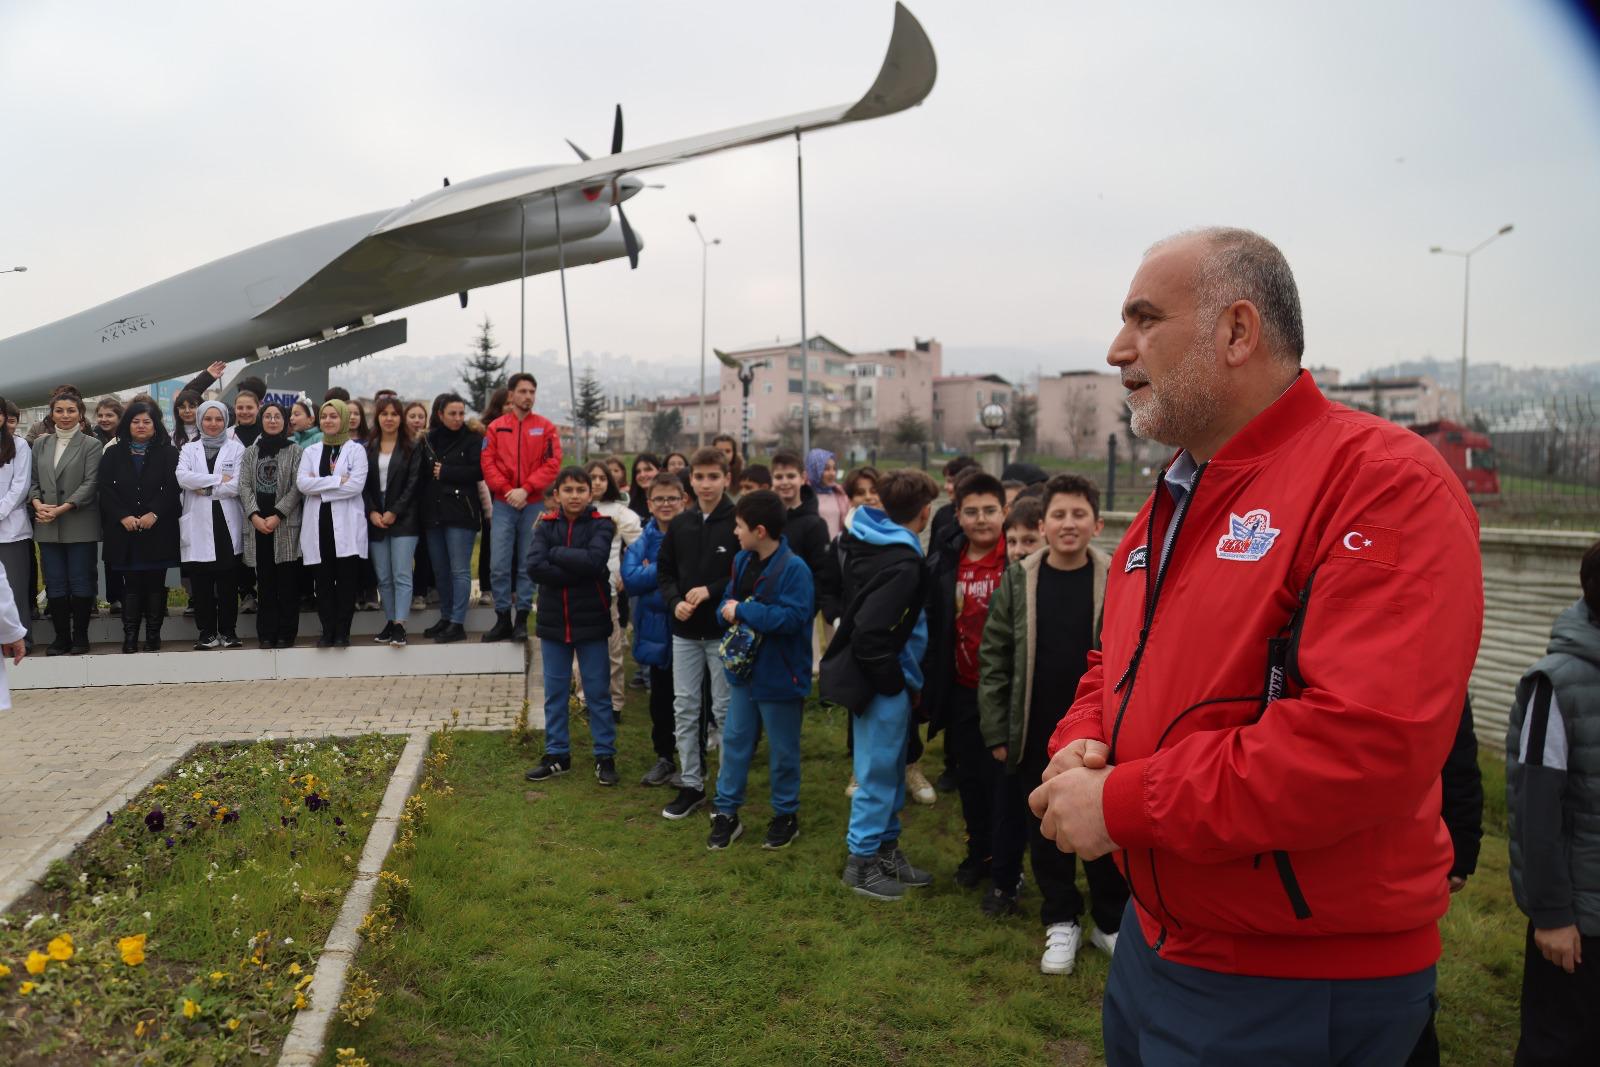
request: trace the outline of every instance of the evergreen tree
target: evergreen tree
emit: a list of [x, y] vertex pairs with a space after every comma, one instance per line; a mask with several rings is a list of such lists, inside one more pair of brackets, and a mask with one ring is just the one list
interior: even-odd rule
[[677, 407], [660, 409], [654, 413], [651, 419], [649, 431], [649, 439], [651, 450], [659, 454], [675, 450], [682, 431], [682, 413]]
[[601, 423], [606, 410], [606, 398], [603, 388], [594, 375], [593, 368], [585, 370], [578, 384], [577, 407], [573, 414], [574, 423], [581, 433], [585, 434]]
[[466, 388], [468, 405], [474, 410], [481, 413], [485, 408], [492, 393], [506, 384], [505, 367], [510, 356], [495, 357], [494, 350], [499, 346], [492, 335], [492, 323], [486, 314], [472, 343], [472, 353], [461, 369], [463, 383]]

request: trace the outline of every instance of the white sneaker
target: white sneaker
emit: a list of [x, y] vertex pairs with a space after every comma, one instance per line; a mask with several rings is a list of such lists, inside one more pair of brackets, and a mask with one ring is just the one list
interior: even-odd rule
[[852, 774], [850, 781], [844, 792], [846, 797], [853, 798], [859, 788], [859, 784], [854, 774]]
[[427, 602], [425, 597], [421, 596], [414, 596], [412, 599], [411, 611], [418, 612], [425, 611], [427, 607]]
[[1040, 969], [1042, 974], [1072, 974], [1075, 965], [1075, 961], [1081, 938], [1081, 927], [1075, 922], [1052, 924], [1046, 928], [1046, 947], [1040, 962]]
[[1117, 943], [1118, 933], [1112, 933], [1108, 934], [1097, 928], [1090, 932], [1090, 943], [1109, 957], [1113, 955]]
[[937, 795], [935, 789], [922, 772], [917, 764], [911, 764], [906, 767], [905, 778], [908, 792], [914, 802], [924, 805], [932, 805], [937, 801]]

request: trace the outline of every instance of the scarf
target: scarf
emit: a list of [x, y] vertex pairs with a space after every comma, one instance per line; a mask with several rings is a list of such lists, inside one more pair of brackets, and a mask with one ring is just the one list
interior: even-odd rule
[[458, 445], [469, 431], [465, 422], [459, 430], [450, 430], [441, 424], [429, 430], [425, 438], [436, 458]]
[[825, 449], [819, 448], [814, 448], [806, 455], [805, 466], [807, 483], [818, 493], [834, 491], [834, 488], [825, 488], [822, 481], [823, 472], [829, 460], [835, 459], [835, 454]]
[[248, 425], [236, 425], [234, 429], [234, 436], [243, 445], [247, 447], [254, 443], [264, 434], [259, 422]]
[[348, 407], [342, 400], [333, 399], [324, 402], [318, 409], [319, 422], [322, 411], [330, 407], [334, 408], [339, 417], [341, 430], [338, 434], [330, 435], [324, 432], [322, 437], [323, 443], [331, 448], [336, 448], [349, 440], [350, 434], [349, 430]]
[[80, 426], [76, 423], [72, 429], [64, 431], [58, 427], [54, 430], [57, 441], [57, 446], [54, 456], [54, 467], [58, 468], [65, 454], [73, 439], [80, 431]]
[[[214, 460], [226, 441], [226, 425], [228, 417], [228, 408], [217, 400], [208, 400], [199, 405], [195, 412], [194, 429], [196, 433], [196, 439], [202, 443], [208, 463]], [[213, 436], [205, 434], [203, 427], [203, 418], [207, 411], [214, 408], [222, 414], [224, 422], [224, 430]]]
[[144, 456], [155, 437], [153, 437], [142, 442], [135, 440], [130, 437], [127, 443], [129, 449], [132, 455], [137, 456]]
[[[258, 434], [254, 441], [259, 455], [271, 456], [291, 444], [291, 437], [287, 431], [288, 413], [281, 404], [270, 402], [262, 406], [257, 425]], [[285, 430], [277, 434], [268, 434], [261, 427], [264, 422], [264, 415], [269, 408], [276, 409], [283, 419]]]

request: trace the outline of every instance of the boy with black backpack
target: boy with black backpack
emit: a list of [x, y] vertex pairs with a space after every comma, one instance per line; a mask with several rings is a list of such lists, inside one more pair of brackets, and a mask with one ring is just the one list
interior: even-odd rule
[[939, 489], [924, 472], [907, 468], [887, 473], [877, 487], [882, 509], [861, 507], [852, 512], [844, 538], [846, 611], [820, 666], [822, 699], [844, 706], [854, 715], [854, 770], [859, 787], [852, 798], [847, 843], [849, 854], [842, 880], [853, 892], [882, 901], [900, 900], [908, 887], [930, 886], [933, 876], [911, 865], [899, 847], [900, 814], [906, 798], [905, 765], [910, 718], [924, 681], [919, 665], [928, 639], [923, 609], [928, 576], [920, 536], [929, 521], [931, 504]]
[[799, 833], [800, 739], [803, 703], [811, 688], [811, 621], [814, 609], [812, 572], [795, 554], [784, 534], [787, 512], [780, 498], [768, 489], [743, 495], [735, 506], [735, 532], [741, 546], [719, 615], [730, 628], [721, 645], [730, 690], [708, 850], [725, 849], [744, 832], [739, 816], [759, 729], [765, 727], [769, 750], [771, 803], [774, 814], [762, 847], [779, 850], [792, 842]]

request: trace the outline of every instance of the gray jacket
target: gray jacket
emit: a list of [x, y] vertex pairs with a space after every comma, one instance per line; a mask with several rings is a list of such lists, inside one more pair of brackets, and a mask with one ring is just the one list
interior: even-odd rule
[[51, 505], [70, 503], [75, 507], [49, 523], [33, 522], [33, 537], [36, 542], [57, 544], [97, 542], [102, 538], [98, 501], [98, 473], [103, 447], [101, 442], [81, 431], [72, 437], [58, 467], [55, 459], [60, 439], [52, 432], [42, 435], [33, 446], [33, 463], [29, 497]]
[[[273, 534], [273, 560], [280, 565], [301, 558], [300, 533], [302, 518], [302, 497], [297, 485], [296, 476], [302, 454], [300, 446], [291, 443], [278, 452], [274, 510], [284, 518]], [[250, 518], [260, 513], [257, 497], [256, 474], [259, 453], [257, 444], [252, 444], [245, 451], [240, 470], [239, 491], [246, 523], [243, 540], [243, 558], [246, 566], [254, 568], [256, 564], [256, 532]]]
[[1511, 880], [1516, 901], [1538, 929], [1554, 929], [1576, 924], [1584, 936], [1600, 936], [1600, 628], [1581, 599], [1557, 617], [1546, 655], [1527, 671], [1517, 689], [1506, 742]]

